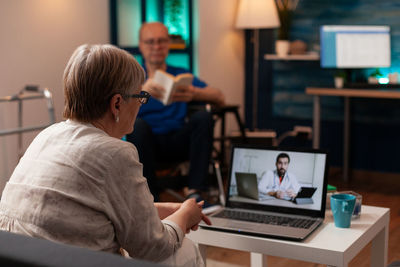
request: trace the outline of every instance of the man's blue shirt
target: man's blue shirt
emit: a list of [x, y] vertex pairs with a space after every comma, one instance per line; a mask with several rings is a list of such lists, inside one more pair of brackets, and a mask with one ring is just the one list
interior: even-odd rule
[[[163, 105], [160, 101], [156, 99], [151, 97], [148, 103], [141, 106], [138, 116], [146, 121], [150, 125], [152, 129], [154, 134], [163, 134], [179, 129], [183, 126], [186, 114], [187, 114], [187, 102], [174, 102], [169, 105]], [[170, 66], [167, 66], [167, 72], [175, 76], [182, 73], [191, 73], [187, 69]], [[207, 86], [207, 84], [196, 77], [194, 77], [192, 84], [193, 86], [203, 88]]]

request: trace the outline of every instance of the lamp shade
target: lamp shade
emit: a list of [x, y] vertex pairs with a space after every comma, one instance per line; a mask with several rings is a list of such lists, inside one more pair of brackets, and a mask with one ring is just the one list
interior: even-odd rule
[[280, 26], [280, 22], [276, 6], [274, 0], [240, 0], [239, 5], [236, 23], [236, 28], [247, 29], [272, 28], [276, 28]]

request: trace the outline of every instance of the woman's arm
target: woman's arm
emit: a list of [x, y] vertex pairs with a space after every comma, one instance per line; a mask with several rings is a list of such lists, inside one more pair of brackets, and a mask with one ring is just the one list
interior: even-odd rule
[[162, 221], [164, 219], [175, 212], [181, 207], [182, 203], [166, 202], [157, 202], [159, 203], [154, 203], [154, 206], [157, 208], [159, 217]]
[[176, 212], [165, 218], [167, 220], [169, 220], [177, 224], [182, 230], [184, 232], [188, 233], [191, 229], [196, 230], [201, 220], [210, 225], [212, 223], [207, 216], [202, 213], [202, 208], [203, 202], [196, 203], [195, 199], [189, 199], [184, 201], [181, 206]]

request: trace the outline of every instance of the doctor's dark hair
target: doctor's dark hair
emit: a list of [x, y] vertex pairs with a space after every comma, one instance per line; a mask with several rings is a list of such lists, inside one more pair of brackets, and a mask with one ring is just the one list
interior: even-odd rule
[[127, 99], [130, 94], [138, 93], [145, 79], [144, 70], [131, 54], [110, 44], [100, 45], [90, 45], [86, 44], [78, 47], [74, 52], [65, 68], [63, 80], [64, 98], [64, 110], [63, 114], [66, 119], [73, 119], [82, 122], [91, 122], [101, 118], [108, 111], [110, 100], [115, 94], [121, 94], [124, 99]]
[[287, 158], [288, 159], [288, 163], [290, 163], [290, 158], [288, 154], [286, 153], [282, 153], [278, 154], [278, 155], [276, 159], [276, 163], [278, 163], [278, 160], [281, 158]]

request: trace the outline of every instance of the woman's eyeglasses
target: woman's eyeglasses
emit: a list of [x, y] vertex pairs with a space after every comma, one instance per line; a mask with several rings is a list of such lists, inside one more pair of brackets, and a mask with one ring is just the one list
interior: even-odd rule
[[146, 104], [151, 96], [147, 91], [141, 91], [139, 92], [141, 93], [137, 94], [128, 95], [128, 97], [134, 98], [138, 98], [138, 101], [142, 104]]

